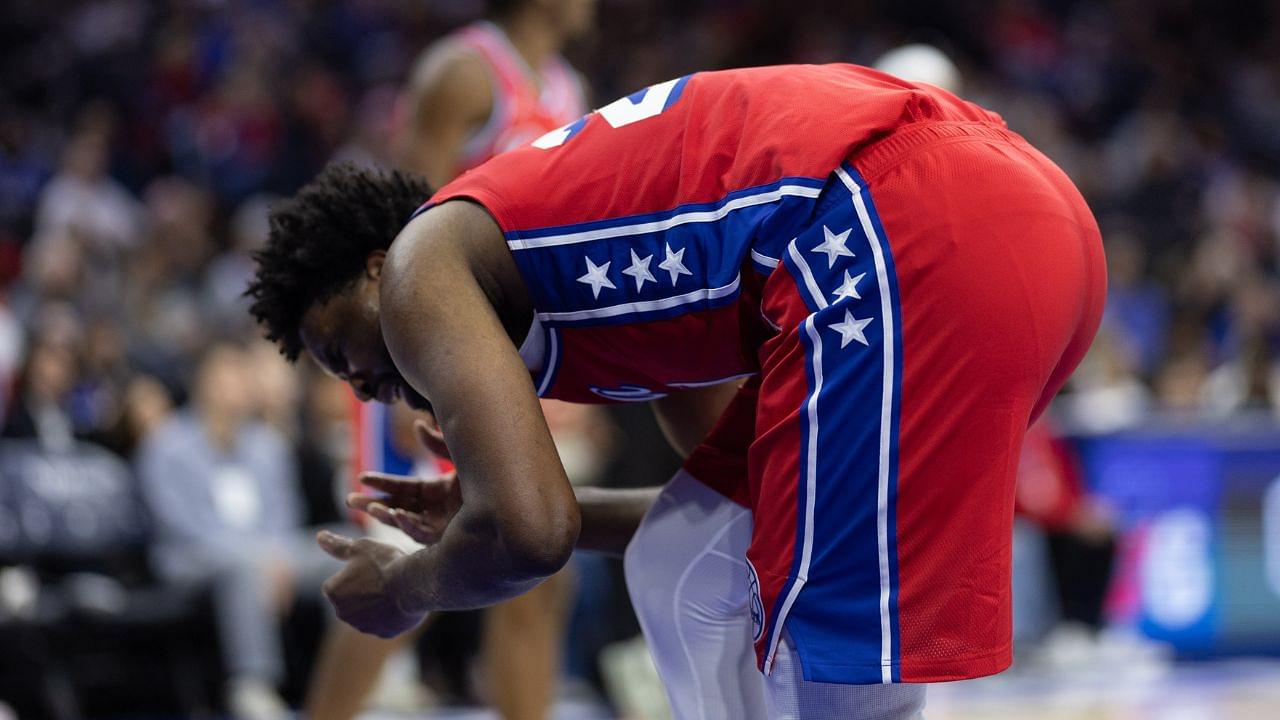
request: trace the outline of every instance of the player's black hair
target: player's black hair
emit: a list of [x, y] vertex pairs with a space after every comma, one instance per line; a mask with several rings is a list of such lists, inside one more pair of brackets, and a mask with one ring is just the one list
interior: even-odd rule
[[299, 330], [304, 314], [315, 304], [322, 303], [349, 287], [360, 276], [370, 252], [387, 249], [413, 213], [432, 193], [425, 179], [408, 173], [367, 169], [348, 162], [330, 164], [292, 197], [271, 207], [269, 222], [270, 234], [265, 247], [253, 254], [257, 271], [244, 294], [252, 299], [250, 311], [263, 328], [267, 338], [279, 344], [281, 353], [294, 362], [303, 350]]
[[488, 0], [486, 3], [487, 16], [494, 18], [503, 18], [509, 15], [516, 9], [525, 4], [526, 0]]

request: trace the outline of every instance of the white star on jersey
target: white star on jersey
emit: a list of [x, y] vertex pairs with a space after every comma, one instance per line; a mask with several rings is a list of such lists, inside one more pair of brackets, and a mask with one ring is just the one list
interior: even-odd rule
[[856, 340], [865, 346], [870, 346], [864, 334], [863, 329], [872, 322], [873, 318], [861, 319], [854, 318], [849, 310], [845, 310], [843, 322], [828, 325], [829, 329], [835, 330], [841, 334], [841, 348], [846, 347], [851, 340]]
[[833, 233], [827, 226], [823, 224], [824, 241], [816, 247], [812, 248], [811, 252], [827, 254], [828, 268], [832, 268], [837, 257], [842, 256], [855, 257], [854, 253], [847, 248], [845, 244], [851, 232], [851, 228], [839, 234]]
[[578, 282], [590, 285], [595, 299], [598, 299], [602, 287], [606, 287], [610, 289], [616, 289], [616, 285], [606, 276], [612, 261], [606, 261], [601, 266], [596, 266], [589, 257], [584, 257], [587, 267], [587, 273], [577, 279]]
[[652, 254], [643, 258], [639, 258], [633, 248], [631, 251], [631, 265], [621, 271], [624, 275], [629, 275], [635, 278], [637, 292], [641, 291], [645, 281], [657, 282], [656, 279], [649, 269], [649, 266], [653, 256]]
[[840, 300], [845, 298], [862, 299], [857, 290], [857, 284], [865, 277], [866, 273], [861, 273], [855, 277], [851, 277], [847, 268], [844, 272], [844, 279], [843, 284], [832, 293], [834, 297], [833, 303], [839, 302]]
[[677, 284], [679, 275], [693, 275], [683, 264], [683, 256], [686, 248], [682, 248], [678, 251], [673, 252], [669, 244], [665, 244], [665, 259], [657, 267], [668, 272], [673, 286]]

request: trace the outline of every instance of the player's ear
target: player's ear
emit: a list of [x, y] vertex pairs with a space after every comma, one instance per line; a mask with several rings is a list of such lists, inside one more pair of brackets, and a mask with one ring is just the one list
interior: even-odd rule
[[386, 255], [386, 250], [375, 250], [366, 257], [365, 269], [366, 277], [370, 280], [379, 280], [381, 272]]

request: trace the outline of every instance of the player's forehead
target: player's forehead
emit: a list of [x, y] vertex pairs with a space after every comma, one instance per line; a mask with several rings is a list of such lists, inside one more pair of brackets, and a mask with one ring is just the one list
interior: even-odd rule
[[307, 309], [299, 326], [299, 338], [305, 348], [326, 370], [337, 372], [335, 365], [336, 355], [341, 352], [341, 334], [339, 330], [342, 317], [342, 310], [339, 297], [335, 296], [322, 303], [316, 303]]

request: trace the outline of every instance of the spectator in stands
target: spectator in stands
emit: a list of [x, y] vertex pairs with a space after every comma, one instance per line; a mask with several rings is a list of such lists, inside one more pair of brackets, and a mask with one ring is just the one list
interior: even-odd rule
[[139, 243], [142, 215], [138, 202], [122, 185], [107, 174], [110, 143], [115, 119], [105, 105], [90, 103], [78, 119], [78, 127], [65, 147], [59, 172], [43, 189], [36, 212], [36, 225], [38, 233], [55, 233], [76, 232], [83, 237], [92, 253], [108, 253], [131, 247]]
[[226, 697], [228, 710], [236, 717], [254, 720], [286, 717], [287, 709], [275, 689], [284, 672], [278, 623], [291, 607], [296, 594], [317, 595], [322, 580], [337, 569], [303, 530], [294, 459], [286, 441], [277, 430], [254, 419], [256, 400], [245, 351], [225, 344], [209, 350], [198, 367], [190, 407], [162, 423], [143, 442], [136, 457], [141, 484], [156, 523], [157, 537], [152, 558], [158, 573], [170, 581], [211, 586], [226, 668], [230, 675]]
[[62, 344], [46, 340], [36, 340], [29, 349], [25, 364], [20, 376], [19, 389], [8, 409], [0, 436], [11, 438], [36, 439], [48, 453], [70, 450], [75, 438], [75, 430], [69, 406], [70, 394], [76, 380], [76, 358], [70, 349]]

